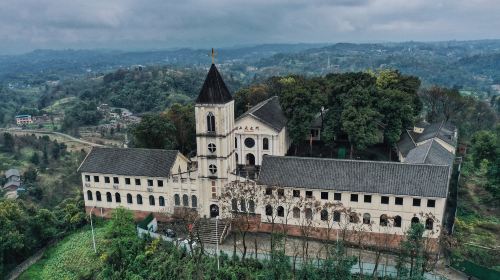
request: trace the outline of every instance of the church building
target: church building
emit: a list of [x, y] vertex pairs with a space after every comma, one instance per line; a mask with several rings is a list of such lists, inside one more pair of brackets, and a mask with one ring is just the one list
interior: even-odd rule
[[244, 182], [255, 185], [259, 190], [257, 197], [234, 200], [231, 211], [251, 213], [255, 231], [270, 232], [273, 223], [285, 224], [290, 235], [299, 235], [305, 221], [317, 228], [315, 238], [328, 238], [342, 230], [352, 231], [356, 228], [371, 234], [374, 243], [380, 243], [383, 237], [389, 235], [401, 238], [411, 223], [424, 223], [427, 236], [436, 239], [440, 232], [444, 218], [455, 148], [442, 145], [451, 141], [434, 130], [442, 131], [444, 125], [431, 129], [436, 137], [400, 145], [406, 147], [400, 154], [403, 162], [390, 162], [294, 157], [284, 156], [291, 145], [286, 126], [287, 120], [280, 106], [278, 97], [272, 97], [258, 104], [235, 120], [234, 113], [234, 101], [216, 66], [212, 64], [195, 103], [197, 156], [191, 160], [178, 151], [150, 149], [93, 147], [78, 169], [81, 174], [86, 211], [108, 216], [111, 210], [120, 206], [133, 210], [137, 218], [144, 217], [150, 213], [173, 215], [181, 209], [189, 209], [198, 213], [201, 218], [213, 219], [218, 216], [224, 217], [221, 197], [226, 187], [237, 182]]

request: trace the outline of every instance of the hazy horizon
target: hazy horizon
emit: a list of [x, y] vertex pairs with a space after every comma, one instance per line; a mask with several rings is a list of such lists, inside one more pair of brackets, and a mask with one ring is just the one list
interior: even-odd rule
[[259, 0], [253, 1], [225, 0], [203, 1], [196, 0], [172, 1], [153, 0], [145, 3], [137, 0], [89, 0], [85, 1], [43, 0], [4, 0], [0, 5], [0, 54], [24, 53], [37, 49], [90, 49], [145, 50], [181, 48], [206, 49], [212, 47], [222, 48], [268, 44], [323, 43], [332, 44], [340, 42], [358, 43], [405, 42], [410, 41], [429, 42], [454, 40], [458, 41], [479, 40], [500, 38], [500, 2], [493, 0], [427, 0], [415, 1], [391, 0]]

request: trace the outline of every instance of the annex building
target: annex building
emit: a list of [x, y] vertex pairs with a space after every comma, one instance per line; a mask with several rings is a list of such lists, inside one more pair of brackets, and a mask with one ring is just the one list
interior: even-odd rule
[[[201, 218], [230, 217], [236, 213], [251, 214], [252, 231], [270, 232], [276, 223], [293, 235], [300, 235], [305, 226], [315, 228], [311, 236], [319, 238], [331, 238], [341, 232], [345, 235], [355, 231], [367, 233], [373, 244], [397, 242], [412, 223], [424, 223], [427, 236], [434, 238], [439, 236], [444, 218], [456, 145], [456, 128], [446, 123], [421, 125], [413, 131], [406, 131], [398, 145], [399, 162], [391, 162], [292, 157], [285, 155], [291, 144], [286, 127], [287, 120], [280, 107], [278, 97], [273, 97], [258, 104], [235, 120], [234, 113], [234, 100], [216, 67], [212, 63], [195, 104], [197, 154], [195, 158], [189, 159], [178, 151], [147, 149], [94, 147], [80, 165], [86, 210], [108, 217], [111, 210], [120, 206], [133, 210], [138, 219], [154, 212], [172, 216], [181, 209], [195, 211]], [[234, 197], [226, 208], [222, 196], [228, 187], [248, 186], [258, 189], [253, 195]]]

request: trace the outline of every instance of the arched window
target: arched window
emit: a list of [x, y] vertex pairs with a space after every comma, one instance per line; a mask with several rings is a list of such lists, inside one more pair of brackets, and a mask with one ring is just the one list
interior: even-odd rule
[[185, 207], [189, 207], [189, 198], [187, 194], [184, 194], [183, 197], [183, 206]]
[[192, 195], [191, 198], [192, 209], [193, 208], [197, 208], [197, 199], [196, 195]]
[[249, 212], [251, 213], [255, 213], [255, 202], [252, 200], [250, 200], [249, 203]]
[[247, 212], [246, 202], [245, 199], [241, 199], [240, 202], [240, 206], [241, 212]]
[[430, 230], [434, 229], [433, 228], [433, 219], [429, 218], [427, 218], [425, 224], [425, 229]]
[[321, 220], [324, 221], [328, 221], [328, 211], [324, 209], [320, 212], [320, 214]]
[[110, 192], [107, 192], [106, 194], [107, 202], [112, 202], [112, 196]]
[[263, 150], [269, 150], [269, 139], [267, 138], [263, 138]]
[[208, 146], [208, 150], [212, 153], [214, 153], [216, 150], [216, 145], [213, 143], [209, 143]]
[[370, 224], [370, 219], [371, 217], [369, 213], [364, 213], [363, 216], [363, 224]]
[[127, 203], [132, 204], [132, 196], [129, 192], [129, 194], [127, 194]]
[[235, 148], [239, 147], [238, 146], [238, 140], [236, 136], [235, 138]]
[[388, 222], [388, 218], [386, 214], [382, 214], [380, 217], [380, 226], [385, 226], [383, 227], [387, 226]]
[[91, 191], [89, 189], [87, 192], [87, 199], [89, 200], [93, 200], [93, 196]]
[[159, 206], [165, 206], [165, 200], [163, 196], [160, 196], [159, 199]]
[[298, 207], [294, 207], [292, 211], [293, 211], [293, 218], [299, 219], [300, 217], [300, 209]]
[[334, 211], [333, 214], [333, 221], [336, 222], [340, 222], [341, 217], [341, 213], [338, 211]]
[[349, 222], [352, 223], [357, 223], [359, 222], [359, 218], [357, 213], [353, 212], [351, 214], [350, 212], [349, 218]]
[[115, 202], [117, 203], [121, 203], [121, 197], [120, 193], [115, 193]]
[[266, 205], [265, 210], [266, 215], [268, 216], [272, 216], [273, 214], [273, 209], [271, 205]]
[[180, 198], [179, 194], [175, 194], [174, 197], [174, 205], [176, 206], [180, 206]]
[[143, 201], [142, 203], [142, 196], [139, 194], [138, 193], [136, 200], [137, 200], [137, 204], [142, 205]]
[[236, 212], [237, 210], [238, 212], [238, 205], [237, 205], [238, 203], [236, 198], [233, 198], [231, 201], [231, 207], [232, 211]]
[[101, 194], [98, 190], [96, 193], [96, 199], [97, 201], [101, 201]]
[[284, 217], [284, 208], [282, 206], [278, 206], [280, 207], [277, 207], [277, 216], [282, 217]]
[[209, 165], [209, 170], [211, 174], [216, 174], [217, 170], [217, 169], [216, 165], [212, 164]]
[[213, 113], [211, 112], [209, 112], [207, 116], [207, 131], [210, 132], [215, 132], [215, 117]]
[[149, 198], [149, 204], [152, 206], [156, 205], [155, 204], [155, 199], [153, 195], [150, 195]]
[[312, 220], [313, 217], [312, 210], [311, 208], [306, 208], [305, 211], [305, 218], [308, 220]]
[[419, 218], [417, 217], [413, 217], [411, 220], [411, 224], [415, 224], [419, 223]]
[[394, 219], [394, 227], [401, 227], [402, 223], [402, 218], [399, 216], [395, 216]]

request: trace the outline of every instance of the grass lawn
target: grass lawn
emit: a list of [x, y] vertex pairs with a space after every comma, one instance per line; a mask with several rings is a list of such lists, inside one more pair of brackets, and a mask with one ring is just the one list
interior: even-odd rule
[[[101, 261], [98, 255], [94, 254], [92, 243], [92, 237], [90, 227], [85, 228], [68, 236], [58, 243], [46, 251], [41, 259], [22, 274], [18, 279], [23, 280], [42, 279], [46, 280], [55, 279], [90, 279], [93, 273], [101, 267]], [[95, 229], [97, 249], [102, 248], [103, 237], [105, 228], [102, 226]]]

